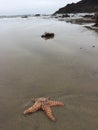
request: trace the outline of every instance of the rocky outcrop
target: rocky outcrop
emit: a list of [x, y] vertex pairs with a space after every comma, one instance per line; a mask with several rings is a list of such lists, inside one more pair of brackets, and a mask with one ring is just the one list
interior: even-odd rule
[[94, 27], [98, 27], [98, 15], [97, 13], [95, 22]]
[[87, 13], [98, 12], [98, 0], [82, 0], [76, 3], [69, 4], [64, 7], [59, 9], [59, 10], [54, 13], [54, 14], [65, 13]]
[[98, 15], [96, 18], [96, 25], [98, 28]]

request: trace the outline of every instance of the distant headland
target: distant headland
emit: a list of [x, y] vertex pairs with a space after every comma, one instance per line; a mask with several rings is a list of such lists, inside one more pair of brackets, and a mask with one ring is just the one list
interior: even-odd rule
[[98, 12], [98, 0], [82, 0], [76, 3], [67, 4], [66, 6], [61, 8], [53, 14], [67, 13], [94, 13]]

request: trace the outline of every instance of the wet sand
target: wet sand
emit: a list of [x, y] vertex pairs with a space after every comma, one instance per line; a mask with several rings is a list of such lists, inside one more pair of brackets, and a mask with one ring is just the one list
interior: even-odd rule
[[[52, 19], [30, 18], [26, 19], [16, 18], [11, 19], [0, 19], [0, 130], [49, 130], [98, 130], [98, 34], [93, 30], [89, 30], [82, 26], [68, 23]], [[28, 116], [23, 116], [23, 111], [27, 108], [32, 105], [31, 97], [40, 97], [42, 96], [48, 96], [56, 100], [64, 102], [65, 106], [63, 107], [53, 107], [53, 111], [56, 118], [56, 122], [50, 121], [42, 111], [33, 114]], [[55, 39], [45, 40], [40, 37], [44, 32], [55, 32]]]

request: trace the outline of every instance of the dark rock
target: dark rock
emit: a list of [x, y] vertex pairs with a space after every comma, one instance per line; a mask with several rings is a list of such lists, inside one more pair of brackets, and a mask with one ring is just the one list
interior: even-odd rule
[[59, 10], [54, 13], [54, 14], [65, 13], [87, 13], [98, 12], [98, 0], [82, 0], [76, 3], [73, 3], [69, 4], [64, 7], [59, 9]]
[[93, 18], [95, 16], [93, 15], [85, 15], [82, 17], [87, 18]]
[[98, 27], [98, 14], [96, 14], [96, 17], [95, 24], [92, 26], [97, 27]]
[[37, 17], [41, 15], [39, 14], [35, 14], [36, 17], [37, 15]]
[[54, 38], [54, 33], [50, 33], [46, 32], [42, 35], [40, 36], [46, 40], [49, 39]]
[[61, 16], [63, 17], [61, 18], [66, 18], [71, 16], [67, 14], [65, 14]]
[[26, 15], [22, 16], [20, 17], [22, 18], [28, 18], [28, 16]]

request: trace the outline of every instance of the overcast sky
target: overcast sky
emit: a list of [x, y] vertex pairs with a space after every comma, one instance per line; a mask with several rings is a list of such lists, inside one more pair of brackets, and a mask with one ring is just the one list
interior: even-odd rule
[[35, 14], [36, 13], [42, 13], [40, 14], [45, 13], [43, 14], [51, 13], [55, 12], [55, 11], [69, 3], [76, 2], [80, 0], [0, 0], [0, 15], [11, 14], [23, 14], [27, 13], [25, 14], [31, 13]]

